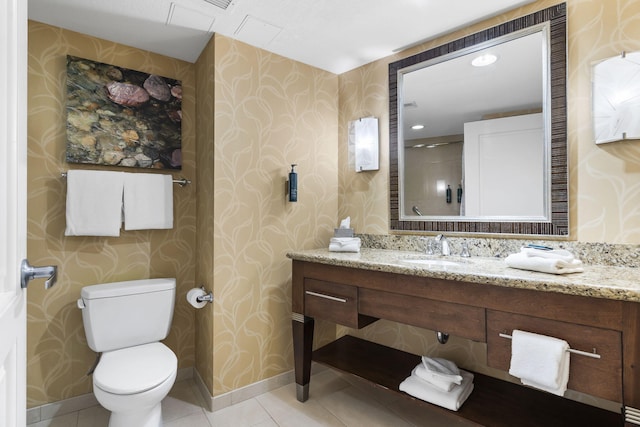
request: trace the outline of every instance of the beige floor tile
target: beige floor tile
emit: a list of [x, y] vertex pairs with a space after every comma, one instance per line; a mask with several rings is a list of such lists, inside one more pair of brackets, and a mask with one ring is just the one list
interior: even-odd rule
[[322, 406], [317, 398], [310, 398], [306, 403], [297, 402], [294, 383], [256, 397], [256, 399], [280, 427], [298, 427], [302, 426], [306, 427], [325, 426], [344, 427], [344, 424]]
[[320, 373], [313, 375], [310, 382], [310, 389], [309, 396], [317, 399], [348, 387], [350, 386], [346, 379], [349, 375], [342, 374], [331, 369], [326, 369]]
[[172, 420], [163, 424], [163, 427], [211, 427], [211, 424], [205, 415], [204, 410], [197, 413], [193, 413], [184, 417]]
[[409, 423], [382, 405], [368, 393], [364, 393], [360, 390], [354, 387], [350, 387], [330, 394], [320, 399], [321, 405], [338, 418], [342, 423], [348, 427], [386, 427], [390, 426], [397, 427], [411, 427]]
[[199, 394], [195, 389], [195, 383], [191, 380], [186, 380], [176, 383], [168, 395], [162, 402], [162, 414], [163, 422], [167, 422], [182, 418], [188, 415], [202, 412], [203, 405]]
[[78, 420], [77, 427], [107, 427], [109, 422], [110, 412], [101, 406], [98, 405], [82, 410], [78, 412]]
[[264, 422], [273, 421], [267, 412], [255, 398], [244, 401], [223, 409], [210, 413], [205, 414], [213, 426], [218, 427], [249, 427], [257, 425]]
[[78, 412], [75, 412], [68, 414], [42, 421], [29, 425], [29, 427], [76, 427], [78, 420]]

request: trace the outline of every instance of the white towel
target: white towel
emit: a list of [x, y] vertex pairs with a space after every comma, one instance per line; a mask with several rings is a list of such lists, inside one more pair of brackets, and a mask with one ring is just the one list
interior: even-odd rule
[[570, 262], [564, 261], [561, 259], [546, 258], [535, 256], [529, 256], [525, 253], [522, 252], [510, 255], [504, 260], [509, 267], [520, 269], [555, 274], [563, 274], [583, 272], [582, 261], [575, 259]]
[[119, 236], [121, 223], [122, 202], [124, 179], [124, 173], [118, 172], [87, 170], [68, 170], [67, 175], [66, 218], [65, 236]]
[[414, 374], [421, 379], [425, 381], [437, 389], [447, 392], [451, 391], [455, 385], [460, 385], [462, 377], [459, 376], [460, 380], [456, 382], [456, 380], [449, 378], [444, 378], [434, 373], [427, 370], [423, 364], [419, 364], [414, 370]]
[[140, 173], [127, 173], [125, 178], [124, 191], [124, 214], [125, 230], [158, 229], [168, 229], [173, 228], [173, 194], [172, 175], [167, 175]]
[[575, 256], [569, 251], [561, 249], [551, 250], [544, 250], [533, 248], [523, 247], [520, 251], [530, 257], [537, 257], [553, 259], [558, 259], [570, 263], [575, 259]]
[[330, 238], [329, 251], [336, 252], [359, 252], [361, 244], [361, 239], [357, 237], [345, 237], [343, 238], [337, 237]]
[[402, 382], [399, 387], [400, 391], [404, 391], [412, 396], [436, 405], [455, 411], [459, 409], [469, 396], [474, 388], [473, 381], [474, 376], [470, 373], [462, 370], [460, 372], [463, 379], [461, 385], [455, 385], [449, 393], [435, 388], [414, 374], [415, 368], [411, 375]]
[[512, 334], [512, 352], [509, 373], [514, 376], [520, 378], [522, 383], [563, 397], [567, 387], [569, 372], [570, 358], [568, 350], [569, 346], [567, 342], [560, 339], [532, 333], [518, 330], [514, 330]]

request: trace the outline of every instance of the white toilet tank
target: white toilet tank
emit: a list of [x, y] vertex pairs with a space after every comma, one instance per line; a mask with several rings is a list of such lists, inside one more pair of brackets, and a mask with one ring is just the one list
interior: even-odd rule
[[176, 281], [174, 278], [158, 278], [101, 284], [83, 287], [81, 291], [81, 297], [78, 301], [78, 306], [82, 309], [82, 313], [85, 332], [89, 347], [96, 352], [101, 352], [124, 348], [159, 341], [167, 336], [170, 328], [174, 310]]

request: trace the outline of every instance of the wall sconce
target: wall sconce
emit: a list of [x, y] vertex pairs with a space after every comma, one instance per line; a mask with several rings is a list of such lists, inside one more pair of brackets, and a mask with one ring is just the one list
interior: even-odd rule
[[356, 172], [379, 170], [379, 137], [378, 118], [374, 117], [367, 117], [349, 122], [349, 146], [353, 148], [355, 163], [355, 168]]
[[640, 139], [640, 80], [639, 76], [640, 70], [640, 52], [627, 53], [623, 52], [618, 56], [606, 59], [594, 65], [592, 72], [592, 112], [595, 144], [599, 144], [625, 140]]

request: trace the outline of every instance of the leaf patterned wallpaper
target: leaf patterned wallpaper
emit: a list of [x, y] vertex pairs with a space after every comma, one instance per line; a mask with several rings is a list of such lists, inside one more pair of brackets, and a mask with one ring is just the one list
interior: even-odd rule
[[195, 74], [192, 64], [172, 59], [35, 22], [29, 22], [28, 95], [28, 257], [33, 265], [57, 264], [59, 268], [58, 284], [45, 292], [42, 283], [34, 282], [28, 290], [28, 339], [27, 358], [28, 406], [32, 407], [91, 392], [91, 378], [85, 375], [96, 357], [86, 344], [81, 314], [75, 303], [83, 286], [99, 283], [153, 277], [177, 277], [176, 305], [172, 328], [166, 343], [178, 356], [180, 368], [194, 366], [194, 310], [185, 301], [186, 292], [194, 286], [196, 222], [195, 185], [174, 189], [174, 229], [168, 230], [121, 232], [120, 238], [64, 237], [66, 184], [59, 174], [71, 168], [92, 168], [65, 163], [66, 133], [65, 91], [67, 54], [183, 80], [183, 170], [173, 175], [195, 178]]
[[[214, 56], [213, 109], [214, 124], [213, 199], [213, 287], [216, 300], [213, 316], [213, 394], [218, 395], [289, 370], [293, 367], [291, 328], [291, 263], [285, 252], [326, 246], [337, 222], [338, 78], [333, 74], [281, 57], [216, 34], [206, 53]], [[285, 192], [286, 179], [292, 163], [298, 164], [298, 202], [288, 203]], [[335, 327], [318, 327], [318, 340], [335, 338]]]
[[[84, 375], [94, 359], [85, 342], [80, 311], [74, 306], [82, 286], [93, 283], [163, 275], [178, 277], [177, 304], [173, 327], [167, 343], [178, 354], [180, 367], [194, 366], [214, 396], [292, 369], [290, 265], [285, 252], [325, 246], [339, 219], [350, 216], [357, 233], [388, 234], [388, 113], [387, 64], [452, 39], [552, 5], [559, 1], [540, 1], [337, 76], [216, 35], [194, 65], [34, 22], [29, 26], [29, 149], [28, 254], [33, 264], [59, 264], [60, 284], [46, 292], [37, 283], [29, 289], [28, 334], [28, 398], [30, 407], [90, 392], [90, 379]], [[58, 174], [69, 167], [64, 162], [64, 85], [66, 53], [181, 79], [184, 85], [183, 174], [194, 180], [194, 185], [175, 191], [176, 228], [165, 231], [128, 232], [116, 239], [64, 237], [64, 182]], [[593, 62], [625, 51], [640, 50], [640, 3], [634, 0], [568, 0], [569, 110], [570, 185], [572, 238], [586, 242], [640, 243], [640, 142], [595, 145], [592, 141], [590, 111], [590, 67]], [[464, 366], [483, 365], [483, 348], [453, 336], [447, 346], [439, 346], [431, 332], [389, 322], [378, 322], [358, 333], [377, 341], [419, 352], [441, 352]], [[379, 172], [354, 173], [348, 165], [347, 121], [372, 115], [380, 118], [381, 154]], [[184, 301], [184, 294], [197, 283], [214, 291], [215, 303], [195, 312]], [[290, 163], [299, 164], [299, 202], [290, 204], [285, 197], [285, 182]], [[321, 343], [347, 331], [318, 321], [316, 342]]]

